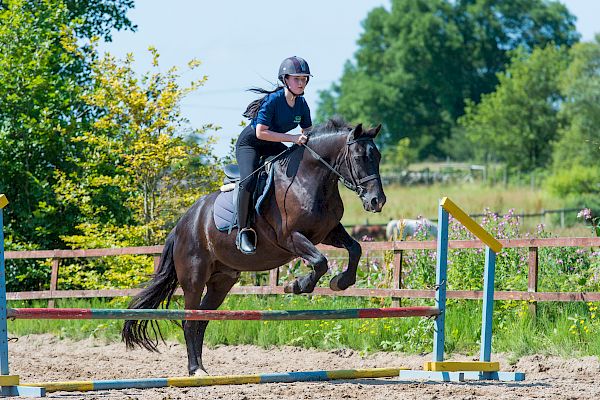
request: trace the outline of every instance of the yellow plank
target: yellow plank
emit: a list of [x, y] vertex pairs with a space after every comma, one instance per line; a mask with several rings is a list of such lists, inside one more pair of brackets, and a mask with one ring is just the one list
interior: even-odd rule
[[461, 209], [447, 197], [445, 197], [440, 201], [440, 205], [455, 218], [460, 222], [472, 233], [496, 253], [500, 252], [502, 248], [502, 244], [487, 232]]
[[18, 386], [19, 384], [19, 376], [17, 375], [0, 375], [0, 386]]
[[471, 361], [467, 362], [447, 361], [442, 362], [424, 362], [424, 371], [444, 371], [448, 372], [467, 371], [471, 371], [494, 372], [499, 371], [499, 362], [489, 362]]
[[0, 194], [0, 209], [2, 209], [9, 203], [8, 200], [4, 194]]
[[21, 386], [44, 387], [48, 392], [65, 391], [90, 391], [94, 390], [93, 381], [69, 381], [67, 382], [52, 382], [30, 383], [22, 383]]

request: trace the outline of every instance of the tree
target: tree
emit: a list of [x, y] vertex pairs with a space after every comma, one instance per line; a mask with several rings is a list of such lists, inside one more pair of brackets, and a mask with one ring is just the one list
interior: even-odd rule
[[600, 34], [594, 42], [580, 43], [574, 46], [570, 52], [572, 60], [569, 66], [560, 78], [560, 85], [564, 100], [562, 104], [560, 114], [565, 123], [559, 130], [559, 139], [554, 145], [552, 171], [552, 175], [548, 183], [550, 188], [557, 194], [567, 199], [568, 203], [573, 206], [594, 208], [596, 213], [600, 212], [600, 78]]
[[482, 162], [491, 159], [505, 162], [509, 168], [519, 171], [530, 171], [550, 165], [552, 154], [552, 144], [557, 138], [559, 123], [558, 111], [561, 100], [558, 77], [566, 68], [568, 60], [568, 53], [566, 49], [549, 46], [544, 49], [536, 49], [529, 55], [523, 51], [516, 51], [509, 68], [503, 73], [498, 74], [499, 83], [495, 92], [484, 95], [478, 105], [471, 101], [467, 102], [465, 115], [459, 119], [459, 126], [474, 152], [475, 157]]
[[[77, 233], [61, 237], [65, 242], [75, 248], [117, 247], [161, 244], [181, 214], [202, 195], [217, 189], [222, 177], [211, 151], [212, 139], [205, 134], [210, 125], [194, 130], [180, 114], [180, 104], [184, 97], [204, 84], [206, 76], [193, 80], [188, 86], [181, 86], [178, 70], [174, 67], [161, 73], [158, 52], [152, 47], [153, 70], [140, 76], [133, 71], [134, 57], [130, 54], [123, 61], [107, 55], [93, 65], [94, 90], [84, 96], [86, 103], [95, 109], [98, 116], [91, 127], [73, 140], [83, 146], [82, 156], [73, 160], [77, 167], [70, 171], [56, 171], [58, 183], [55, 190], [61, 202], [78, 210], [80, 217], [76, 222]], [[94, 261], [90, 264], [73, 264], [65, 267], [69, 281], [61, 282], [69, 287], [88, 288], [130, 286], [137, 283], [144, 274], [140, 274], [140, 262], [149, 269], [151, 262], [127, 259]], [[193, 59], [188, 65], [187, 76], [201, 64]]]
[[[187, 120], [180, 115], [180, 103], [184, 97], [204, 84], [206, 76], [193, 81], [186, 88], [180, 85], [176, 66], [164, 72], [159, 72], [159, 53], [151, 47], [154, 71], [138, 77], [133, 68], [134, 57], [130, 54], [122, 62], [109, 55], [95, 63], [92, 77], [96, 83], [94, 90], [85, 96], [86, 102], [97, 110], [99, 117], [88, 130], [73, 140], [85, 144], [82, 156], [74, 161], [78, 167], [71, 172], [57, 171], [59, 183], [56, 190], [63, 202], [79, 208], [81, 217], [78, 228], [83, 230], [86, 225], [132, 226], [145, 232], [133, 239], [138, 244], [152, 245], [162, 242], [182, 211], [202, 195], [214, 190], [219, 183], [216, 161], [211, 152], [212, 139], [204, 134], [211, 126], [193, 129]], [[201, 64], [193, 59], [188, 65], [191, 72]]]
[[359, 48], [355, 54], [355, 61], [346, 63], [342, 77], [331, 89], [321, 93], [321, 102], [326, 111], [317, 113], [320, 119], [324, 113], [336, 113], [353, 122], [384, 123], [384, 142], [393, 143], [402, 137], [409, 137], [412, 145], [420, 151], [420, 158], [431, 156], [440, 157], [446, 155], [442, 143], [449, 138], [457, 118], [464, 113], [465, 98], [478, 103], [482, 94], [491, 92], [498, 82], [496, 74], [504, 70], [510, 58], [510, 51], [520, 47], [527, 53], [537, 46], [544, 46], [551, 43], [570, 46], [579, 39], [574, 24], [575, 19], [561, 3], [538, 0], [457, 0], [393, 0], [389, 11], [382, 7], [372, 10], [363, 23], [364, 31], [358, 41]]
[[89, 1], [61, 0], [54, 1], [32, 0], [10, 0], [0, 2], [0, 137], [0, 191], [7, 194], [12, 204], [7, 210], [7, 220], [14, 221], [8, 229], [16, 242], [34, 243], [43, 248], [61, 247], [59, 236], [71, 232], [76, 210], [62, 207], [53, 190], [55, 182], [54, 169], [68, 171], [73, 167], [72, 158], [78, 157], [81, 147], [70, 139], [87, 126], [94, 116], [90, 108], [82, 99], [82, 93], [90, 84], [90, 63], [95, 56], [90, 47], [96, 34], [108, 40], [113, 29], [134, 29], [125, 14], [132, 5], [132, 0], [93, 0]]

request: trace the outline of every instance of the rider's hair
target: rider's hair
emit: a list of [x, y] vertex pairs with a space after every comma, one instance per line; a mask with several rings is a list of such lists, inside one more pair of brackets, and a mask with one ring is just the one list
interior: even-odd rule
[[257, 116], [261, 106], [263, 102], [268, 95], [284, 89], [284, 86], [277, 86], [275, 89], [270, 91], [262, 88], [255, 87], [247, 90], [254, 93], [263, 94], [261, 98], [255, 100], [248, 104], [246, 110], [243, 114], [243, 117], [253, 120]]

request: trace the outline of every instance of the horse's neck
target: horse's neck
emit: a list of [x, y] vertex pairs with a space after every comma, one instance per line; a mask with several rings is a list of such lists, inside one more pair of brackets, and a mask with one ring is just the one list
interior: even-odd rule
[[[322, 162], [317, 159], [308, 149], [298, 148], [290, 155], [289, 159], [279, 165], [279, 173], [301, 183], [311, 195], [311, 200], [319, 202], [325, 201], [329, 198], [338, 199], [340, 196], [337, 183], [339, 177]], [[333, 135], [329, 136], [316, 138], [312, 144], [309, 142], [308, 146], [325, 161], [332, 167], [337, 167], [337, 164], [342, 156], [340, 152], [343, 151], [343, 138]]]
[[[338, 176], [324, 163], [318, 160], [314, 154], [305, 148], [299, 171], [307, 179], [317, 182], [317, 186], [328, 190], [323, 191], [330, 194], [339, 196], [339, 192], [337, 184], [338, 180]], [[330, 136], [318, 137], [312, 146], [308, 144], [314, 152], [318, 155], [333, 168], [339, 168], [338, 163], [342, 156], [343, 147], [342, 140], [339, 136], [331, 135]]]

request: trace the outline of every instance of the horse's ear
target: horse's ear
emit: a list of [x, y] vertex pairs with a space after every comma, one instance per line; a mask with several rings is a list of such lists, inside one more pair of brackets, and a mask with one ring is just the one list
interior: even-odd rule
[[382, 125], [380, 124], [376, 127], [371, 129], [366, 132], [369, 137], [375, 138], [380, 131], [381, 131]]
[[363, 132], [362, 123], [360, 123], [350, 132], [349, 136], [349, 140], [356, 140], [363, 135]]

